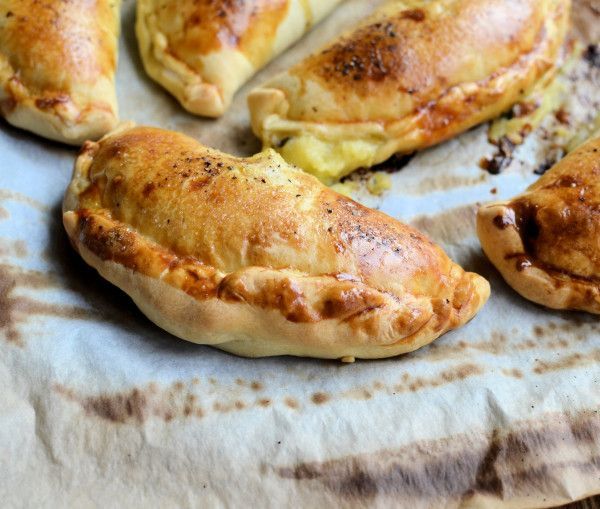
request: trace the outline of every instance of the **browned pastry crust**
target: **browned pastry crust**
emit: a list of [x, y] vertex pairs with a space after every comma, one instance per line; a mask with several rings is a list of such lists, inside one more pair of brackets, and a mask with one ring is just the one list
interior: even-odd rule
[[509, 201], [493, 203], [482, 207], [479, 211], [477, 224], [479, 237], [484, 251], [508, 283], [525, 298], [555, 309], [576, 309], [600, 314], [600, 137], [589, 141], [567, 156], [546, 173], [525, 192]]
[[116, 67], [120, 0], [1, 0], [0, 5], [0, 113], [9, 123], [51, 139], [79, 145], [87, 139], [97, 139], [117, 125], [117, 109], [114, 76]]
[[96, 143], [86, 143], [76, 163], [73, 179], [64, 200], [64, 224], [73, 244], [85, 260], [109, 280], [127, 292], [147, 316], [163, 328], [184, 339], [212, 345], [245, 356], [261, 356], [287, 354], [328, 358], [386, 357], [416, 349], [472, 318], [489, 296], [489, 284], [477, 274], [466, 273], [421, 233], [379, 212], [370, 210], [320, 184], [316, 179], [285, 163], [273, 150], [243, 160], [207, 148], [182, 134], [153, 128], [124, 126]]
[[[250, 93], [249, 100], [253, 129], [266, 146], [275, 148], [290, 161], [323, 178], [341, 176], [359, 166], [368, 166], [381, 162], [396, 152], [409, 152], [441, 142], [481, 122], [499, 115], [522, 97], [554, 66], [568, 27], [570, 0], [388, 0], [372, 16], [328, 46]], [[329, 168], [328, 154], [349, 151], [349, 157], [337, 166]], [[317, 145], [324, 156], [306, 157], [304, 147]], [[349, 150], [348, 142], [360, 143], [360, 150]], [[290, 148], [290, 144], [303, 145], [296, 151]]]

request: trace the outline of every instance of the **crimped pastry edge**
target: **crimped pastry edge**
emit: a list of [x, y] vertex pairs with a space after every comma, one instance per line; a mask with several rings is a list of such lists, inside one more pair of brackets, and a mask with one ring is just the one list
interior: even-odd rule
[[[345, 345], [338, 325], [334, 323], [295, 324], [287, 320], [276, 310], [263, 310], [271, 325], [267, 332], [257, 322], [254, 308], [244, 304], [223, 303], [217, 300], [200, 302], [180, 290], [159, 280], [136, 273], [117, 263], [103, 261], [84, 247], [78, 246], [78, 250], [83, 259], [106, 279], [128, 294], [139, 308], [152, 322], [173, 335], [194, 343], [212, 346], [240, 356], [253, 358], [286, 355], [330, 359], [373, 359], [391, 357], [414, 351], [437, 339], [440, 334], [429, 335], [419, 332], [413, 337], [406, 338], [389, 345], [374, 344], [354, 345]], [[208, 331], [205, 323], [235, 324], [238, 329], [245, 328], [245, 331]], [[329, 341], [307, 342], [297, 338], [327, 337]], [[482, 303], [473, 303], [474, 311], [464, 319], [464, 324], [471, 319]], [[274, 330], [282, 334], [277, 341], [264, 337], [266, 332], [270, 336]], [[192, 322], [188, 317], [196, 317]]]

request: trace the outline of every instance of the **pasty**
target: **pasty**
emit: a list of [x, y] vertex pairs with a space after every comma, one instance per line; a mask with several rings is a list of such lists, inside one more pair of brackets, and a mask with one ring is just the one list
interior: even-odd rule
[[87, 142], [76, 162], [73, 178], [64, 201], [64, 225], [75, 248], [101, 275], [128, 293], [148, 318], [174, 335], [198, 343], [209, 344], [240, 355], [256, 357], [286, 354], [341, 359], [387, 357], [414, 350], [471, 319], [489, 297], [489, 284], [481, 276], [466, 272], [424, 235], [382, 213], [364, 207], [322, 185], [317, 179], [286, 163], [274, 150], [243, 159], [214, 151], [181, 134], [154, 128], [123, 126], [97, 143]]
[[509, 284], [525, 298], [555, 309], [576, 309], [600, 314], [600, 136], [586, 143], [568, 155], [547, 172], [524, 193], [509, 201], [493, 203], [480, 208], [477, 220], [478, 235], [485, 253]]
[[553, 70], [568, 27], [570, 0], [388, 0], [372, 16], [325, 48], [251, 92], [248, 99], [253, 130], [262, 140], [265, 147], [273, 147], [287, 160], [327, 182], [333, 181], [360, 167], [368, 167], [383, 161], [397, 152], [411, 152], [443, 141], [479, 123], [497, 116], [525, 96], [544, 75]]
[[117, 125], [117, 105], [114, 79], [117, 60], [120, 0], [0, 0], [0, 112], [9, 123], [53, 140], [79, 145], [87, 139], [98, 139]]

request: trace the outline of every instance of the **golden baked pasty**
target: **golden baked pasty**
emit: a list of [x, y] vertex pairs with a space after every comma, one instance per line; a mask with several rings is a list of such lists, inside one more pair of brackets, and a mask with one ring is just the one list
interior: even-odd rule
[[146, 72], [178, 99], [184, 108], [195, 114], [214, 117], [222, 115], [230, 105], [233, 95], [255, 72], [299, 38], [315, 23], [325, 16], [340, 0], [248, 0], [242, 1], [220, 0], [138, 0], [136, 30], [140, 51]]
[[117, 59], [120, 0], [0, 0], [0, 112], [9, 123], [53, 140], [79, 145], [87, 139], [97, 139], [115, 127], [117, 122], [117, 105], [114, 80]]
[[385, 160], [396, 152], [409, 152], [436, 144], [503, 112], [528, 93], [540, 78], [553, 69], [568, 27], [570, 0], [389, 0], [361, 24], [315, 54], [251, 92], [248, 98], [253, 130], [262, 140], [265, 147], [274, 147], [288, 161], [314, 174], [325, 182], [333, 181], [359, 167], [368, 167]]
[[478, 235], [484, 251], [510, 286], [527, 299], [555, 309], [576, 309], [600, 314], [600, 136], [586, 143], [565, 157], [523, 193], [509, 201], [493, 203], [480, 208], [477, 220]]
[[73, 178], [64, 200], [64, 225], [75, 248], [101, 275], [128, 293], [144, 313], [159, 326], [180, 337], [198, 343], [209, 344], [240, 355], [256, 357], [285, 354], [331, 358], [379, 358], [414, 350], [472, 318], [490, 295], [487, 281], [453, 263], [439, 247], [415, 230], [379, 212], [364, 207], [322, 185], [317, 179], [286, 163], [272, 150], [242, 160], [207, 148], [182, 134], [153, 128], [124, 126], [96, 143], [87, 142], [76, 162]]

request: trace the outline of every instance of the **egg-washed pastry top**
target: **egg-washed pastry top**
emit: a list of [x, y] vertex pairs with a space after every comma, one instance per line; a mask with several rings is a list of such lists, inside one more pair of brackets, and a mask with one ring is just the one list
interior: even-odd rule
[[478, 213], [478, 234], [484, 251], [508, 283], [525, 298], [552, 308], [561, 309], [576, 309], [600, 314], [600, 136], [584, 144], [568, 155], [548, 171], [522, 194], [512, 199], [483, 206]]
[[272, 150], [242, 160], [208, 148], [182, 134], [154, 128], [125, 126], [96, 143], [87, 143], [77, 160], [73, 178], [64, 200], [64, 225], [75, 248], [101, 275], [128, 293], [147, 316], [164, 329], [184, 339], [215, 346], [244, 356], [292, 355], [350, 359], [386, 357], [416, 349], [472, 318], [489, 296], [489, 285], [481, 276], [466, 272], [423, 234], [378, 211], [371, 210], [327, 188], [315, 178], [286, 163]]
[[184, 108], [195, 114], [214, 117], [222, 115], [230, 105], [233, 95], [253, 74], [300, 37], [342, 0], [137, 0], [136, 30], [141, 56], [147, 73], [177, 98]]
[[287, 160], [314, 174], [326, 182], [337, 179], [359, 167], [367, 167], [383, 161], [396, 152], [409, 152], [438, 143], [505, 111], [526, 94], [555, 64], [568, 27], [570, 0], [388, 0], [368, 18], [323, 49], [251, 92], [248, 99], [253, 130], [262, 140], [265, 147], [274, 147]]
[[50, 139], [78, 145], [87, 139], [97, 139], [116, 126], [118, 114], [114, 78], [117, 60], [120, 0], [0, 0], [0, 112], [9, 123]]

